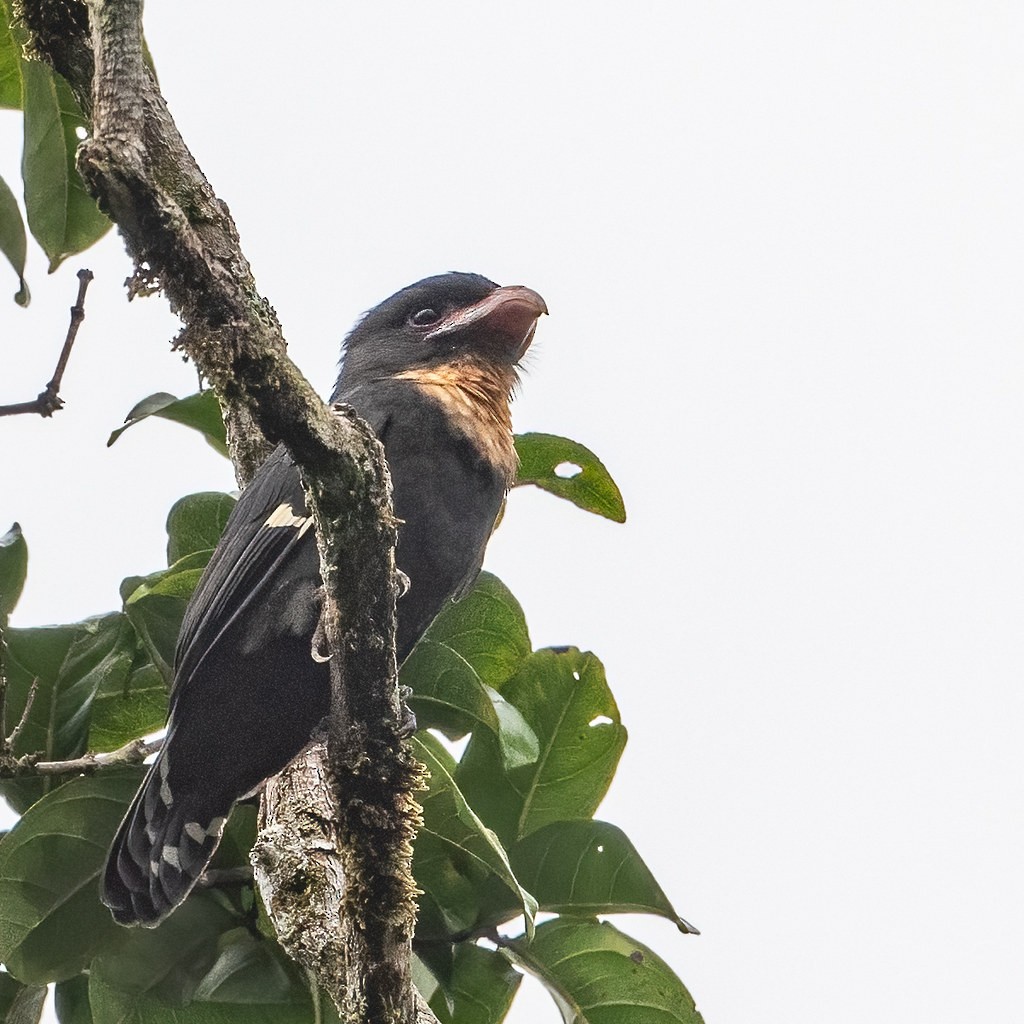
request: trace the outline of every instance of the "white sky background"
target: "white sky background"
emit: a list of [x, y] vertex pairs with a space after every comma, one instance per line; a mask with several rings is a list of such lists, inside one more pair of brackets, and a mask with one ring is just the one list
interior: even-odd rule
[[[339, 340], [358, 313], [418, 277], [455, 268], [537, 288], [550, 303], [515, 412], [516, 428], [565, 433], [596, 450], [622, 487], [631, 519], [620, 528], [536, 492], [516, 492], [486, 562], [523, 601], [535, 645], [574, 643], [602, 657], [632, 739], [601, 816], [624, 827], [700, 938], [681, 937], [663, 920], [619, 919], [675, 967], [710, 1023], [1013, 1020], [1019, 1013], [1024, 698], [1021, 687], [1024, 551], [1022, 277], [1024, 240], [1024, 10], [1018, 2], [533, 3], [307, 4], [285, 19], [278, 4], [149, 0], [145, 24], [164, 90], [190, 147], [236, 218], [261, 288], [278, 310], [295, 358], [325, 395], [331, 387]], [[64, 389], [68, 408], [52, 420], [3, 419], [0, 531], [19, 519], [30, 543], [30, 576], [15, 624], [71, 619], [115, 608], [119, 579], [163, 565], [163, 516], [181, 493], [233, 486], [228, 466], [180, 428], [160, 423], [134, 428], [110, 451], [104, 439], [137, 399], [157, 390], [190, 393], [195, 377], [166, 346], [176, 327], [161, 298], [124, 303], [127, 261], [113, 237], [48, 280], [39, 250], [32, 252], [30, 311], [0, 304], [0, 402], [33, 398], [51, 374], [82, 264], [97, 272]], [[0, 117], [0, 173], [15, 183], [20, 149], [16, 115]], [[513, 1022], [558, 1020], [544, 994], [529, 993], [513, 1009]]]

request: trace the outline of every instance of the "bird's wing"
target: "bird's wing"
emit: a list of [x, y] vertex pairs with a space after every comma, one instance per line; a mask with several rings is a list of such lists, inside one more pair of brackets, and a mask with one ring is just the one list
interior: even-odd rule
[[[284, 446], [278, 446], [242, 493], [226, 525], [220, 541], [185, 612], [176, 648], [172, 710], [198, 669], [224, 634], [245, 614], [256, 622], [251, 610], [267, 599], [268, 591], [286, 587], [296, 592], [296, 599], [287, 601], [284, 618], [274, 622], [273, 632], [312, 637], [320, 605], [308, 600], [308, 585], [318, 589], [320, 580], [315, 538], [298, 469]], [[359, 412], [382, 440], [387, 431], [388, 409], [373, 402]]]
[[327, 711], [330, 693], [323, 666], [312, 661], [311, 642], [318, 614], [319, 558], [297, 468], [282, 447], [274, 452], [241, 495], [185, 615], [179, 637], [167, 739], [116, 835], [104, 877], [103, 899], [120, 922], [155, 925], [188, 894], [211, 857], [233, 802], [280, 768], [307, 742], [313, 727]]
[[[177, 645], [173, 706], [219, 638], [248, 610], [265, 596], [267, 590], [287, 577], [281, 571], [311, 545], [315, 552], [315, 540], [297, 468], [284, 448], [280, 446], [266, 461], [248, 487], [243, 492], [226, 525], [224, 533], [186, 610]], [[301, 632], [308, 617], [310, 636], [315, 626], [314, 609], [296, 608], [297, 621], [283, 625]]]

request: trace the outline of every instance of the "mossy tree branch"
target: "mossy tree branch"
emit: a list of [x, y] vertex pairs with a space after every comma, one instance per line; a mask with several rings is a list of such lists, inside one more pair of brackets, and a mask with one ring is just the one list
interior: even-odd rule
[[[333, 691], [326, 766], [322, 754], [315, 771], [337, 783], [322, 788], [312, 814], [335, 824], [340, 869], [322, 884], [336, 887], [319, 905], [340, 908], [307, 925], [339, 955], [304, 957], [348, 1021], [403, 1024], [430, 1019], [412, 989], [409, 960], [416, 905], [409, 863], [419, 813], [413, 796], [422, 778], [405, 739], [394, 652], [395, 574], [395, 524], [390, 505], [390, 485], [382, 450], [372, 432], [347, 409], [328, 410], [292, 363], [274, 310], [258, 291], [228, 208], [218, 199], [179, 134], [144, 59], [141, 28], [142, 0], [89, 0], [88, 8], [74, 0], [25, 0], [19, 12], [32, 35], [34, 51], [64, 75], [92, 122], [92, 135], [79, 147], [78, 168], [89, 189], [118, 227], [136, 267], [133, 292], [159, 285], [185, 326], [176, 341], [215, 388], [225, 410], [236, 474], [247, 483], [272, 442], [285, 444], [301, 468], [316, 526], [324, 581], [323, 630], [330, 659]], [[278, 896], [271, 877], [268, 905]]]

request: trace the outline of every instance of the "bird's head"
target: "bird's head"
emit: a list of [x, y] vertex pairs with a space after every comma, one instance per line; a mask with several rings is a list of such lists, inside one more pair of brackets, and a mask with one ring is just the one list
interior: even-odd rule
[[345, 339], [341, 374], [335, 393], [370, 380], [393, 376], [413, 370], [426, 370], [467, 361], [507, 370], [510, 382], [515, 382], [515, 367], [531, 343], [539, 316], [548, 312], [543, 299], [535, 291], [522, 286], [500, 287], [481, 275], [453, 272], [424, 279], [403, 289], [367, 312]]

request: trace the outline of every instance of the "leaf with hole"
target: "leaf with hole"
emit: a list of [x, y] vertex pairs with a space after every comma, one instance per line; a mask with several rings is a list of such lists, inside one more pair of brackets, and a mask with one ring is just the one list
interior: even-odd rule
[[207, 390], [179, 399], [168, 393], [156, 393], [142, 400], [134, 406], [125, 419], [125, 425], [113, 431], [107, 441], [108, 448], [130, 427], [146, 419], [154, 416], [176, 422], [199, 432], [218, 453], [227, 457], [226, 433], [219, 404], [213, 391]]
[[540, 433], [516, 434], [515, 442], [520, 464], [516, 485], [532, 484], [573, 503], [582, 509], [620, 523], [625, 522], [626, 512], [620, 491], [605, 467], [593, 452], [581, 444], [563, 437]]
[[[659, 915], [672, 921], [684, 932], [692, 930], [680, 917], [626, 835], [613, 824], [593, 820], [554, 822], [525, 837], [509, 849], [509, 859], [517, 878], [537, 899], [541, 911], [580, 916], [616, 913], [641, 913]], [[493, 887], [496, 901], [483, 912], [485, 920], [497, 924], [515, 917], [518, 908], [497, 887]]]
[[612, 926], [592, 919], [563, 917], [538, 926], [533, 941], [516, 940], [506, 952], [513, 962], [537, 976], [549, 990], [566, 1024], [704, 1024], [690, 994], [666, 963], [649, 949]]
[[502, 688], [502, 695], [519, 710], [539, 740], [540, 755], [533, 763], [504, 772], [498, 753], [486, 735], [473, 735], [456, 772], [456, 780], [475, 811], [508, 845], [554, 821], [590, 818], [607, 791], [626, 741], [626, 733], [599, 660], [593, 654], [567, 648], [540, 650], [525, 659], [516, 675]]

